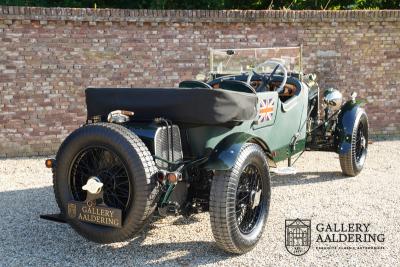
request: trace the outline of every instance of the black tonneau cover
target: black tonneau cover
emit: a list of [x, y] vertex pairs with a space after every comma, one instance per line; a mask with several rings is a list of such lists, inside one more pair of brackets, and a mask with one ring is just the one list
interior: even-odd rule
[[207, 124], [209, 125], [253, 119], [256, 115], [256, 111], [257, 97], [253, 94], [237, 92], [222, 89], [182, 88], [89, 88], [85, 90], [88, 118], [99, 115], [104, 116], [114, 110], [126, 110], [134, 112], [133, 120], [143, 121], [144, 120], [152, 120], [158, 117], [162, 117], [177, 123]]

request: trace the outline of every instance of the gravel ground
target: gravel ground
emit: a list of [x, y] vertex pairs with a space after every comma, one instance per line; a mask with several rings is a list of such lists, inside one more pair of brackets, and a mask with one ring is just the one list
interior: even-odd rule
[[[253, 251], [241, 256], [233, 256], [220, 251], [215, 245], [209, 224], [208, 213], [196, 215], [188, 220], [177, 216], [155, 221], [138, 237], [130, 241], [108, 245], [101, 245], [89, 242], [80, 237], [67, 225], [39, 220], [39, 214], [58, 212], [52, 189], [51, 172], [44, 168], [44, 158], [31, 158], [0, 160], [0, 266], [40, 265], [62, 265], [87, 266], [122, 265], [222, 265], [230, 266], [247, 265], [317, 266], [322, 265], [367, 265], [399, 266], [400, 258], [400, 217], [399, 213], [400, 197], [400, 173], [398, 166], [400, 159], [400, 141], [385, 141], [371, 144], [365, 168], [358, 177], [350, 178], [341, 175], [338, 155], [331, 153], [307, 152], [296, 164], [298, 174], [288, 176], [276, 176], [272, 178], [272, 200], [270, 213], [263, 237]], [[355, 246], [354, 243], [334, 244], [338, 249], [317, 249], [317, 223], [370, 223], [370, 233], [384, 233], [385, 243], [360, 244], [360, 246], [383, 246], [384, 249], [363, 250], [343, 249], [343, 247]], [[286, 251], [284, 243], [284, 231], [285, 219], [297, 218], [312, 219], [312, 242], [310, 250], [303, 256], [293, 256]]]

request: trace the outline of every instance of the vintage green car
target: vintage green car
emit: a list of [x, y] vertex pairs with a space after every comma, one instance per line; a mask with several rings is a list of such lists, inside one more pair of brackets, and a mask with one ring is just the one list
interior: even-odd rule
[[[188, 215], [209, 211], [212, 230], [218, 246], [229, 252], [240, 254], [251, 250], [261, 237], [269, 210], [271, 195], [270, 172], [295, 174], [291, 158], [307, 150], [329, 151], [338, 153], [344, 175], [355, 176], [362, 170], [366, 158], [368, 142], [368, 122], [366, 113], [354, 93], [347, 101], [342, 103], [342, 93], [330, 87], [321, 94], [314, 75], [304, 75], [301, 70], [301, 47], [281, 48], [233, 49], [211, 50], [210, 61], [211, 71], [204, 75], [198, 75], [196, 80], [182, 81], [177, 88], [90, 88], [86, 89], [87, 123], [68, 136], [62, 144], [55, 159], [46, 159], [46, 166], [52, 169], [54, 176], [54, 194], [61, 212], [56, 215], [42, 215], [42, 218], [67, 222], [81, 235], [94, 242], [105, 243], [127, 240], [139, 232], [155, 212], [161, 215]], [[288, 168], [276, 168], [276, 162], [288, 160]]]

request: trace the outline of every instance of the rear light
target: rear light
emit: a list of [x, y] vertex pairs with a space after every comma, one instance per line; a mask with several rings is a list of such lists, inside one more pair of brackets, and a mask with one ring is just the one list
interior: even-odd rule
[[167, 180], [170, 182], [168, 183], [176, 184], [178, 180], [178, 178], [177, 173], [172, 172], [167, 174]]
[[45, 162], [45, 166], [48, 168], [53, 168], [54, 164], [54, 159], [46, 159]]
[[165, 177], [165, 172], [163, 171], [158, 171], [157, 174], [157, 180], [161, 183], [164, 181]]
[[178, 172], [168, 172], [164, 170], [161, 170], [157, 172], [156, 177], [158, 181], [162, 184], [166, 184], [167, 181], [170, 184], [176, 184], [180, 181], [182, 180], [182, 174]]

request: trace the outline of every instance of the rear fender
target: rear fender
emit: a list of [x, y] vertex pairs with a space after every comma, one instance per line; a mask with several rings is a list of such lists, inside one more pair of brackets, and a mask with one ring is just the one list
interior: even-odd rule
[[208, 170], [228, 170], [232, 168], [240, 151], [244, 144], [251, 142], [252, 143], [256, 143], [262, 147], [266, 151], [268, 151], [268, 147], [261, 140], [256, 137], [246, 133], [235, 133], [224, 138], [215, 148], [212, 152], [207, 162], [205, 163], [204, 168]]
[[336, 144], [338, 154], [346, 154], [351, 148], [351, 141], [354, 127], [356, 126], [361, 116], [364, 112], [364, 109], [360, 106], [364, 103], [361, 101], [356, 101], [350, 100], [345, 103], [342, 107], [338, 117], [338, 121], [335, 134]]

